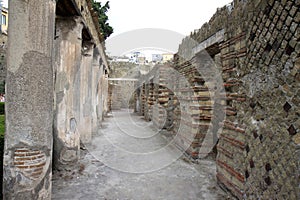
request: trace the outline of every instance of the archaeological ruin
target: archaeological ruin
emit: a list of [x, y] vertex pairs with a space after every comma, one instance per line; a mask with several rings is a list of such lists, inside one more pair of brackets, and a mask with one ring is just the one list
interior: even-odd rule
[[102, 121], [109, 112], [126, 108], [130, 108], [147, 122], [151, 121], [157, 130], [166, 130], [169, 134], [168, 139], [193, 162], [212, 156], [216, 164], [216, 178], [219, 186], [234, 198], [241, 199], [300, 199], [300, 17], [300, 0], [234, 0], [231, 4], [218, 9], [209, 22], [183, 39], [172, 61], [156, 65], [148, 74], [131, 77], [110, 77], [110, 68], [105, 49], [105, 44], [90, 0], [13, 0], [9, 6], [10, 15], [7, 53], [6, 100], [6, 122], [3, 183], [3, 199], [51, 199], [52, 177], [52, 170], [71, 170], [78, 167], [81, 143], [89, 143], [101, 127]]
[[91, 1], [81, 0], [71, 1], [67, 0], [55, 1], [51, 0], [29, 1], [16, 0], [10, 2], [10, 16], [7, 67], [7, 74], [6, 133], [4, 163], [4, 183], [3, 190], [5, 199], [51, 199], [51, 185], [52, 165], [58, 169], [67, 169], [76, 166], [79, 156], [80, 141], [87, 142], [91, 140], [91, 135], [99, 128], [99, 124], [107, 111], [108, 79], [109, 70], [103, 43], [103, 38], [100, 33], [97, 18], [92, 11]]
[[[202, 158], [202, 154], [207, 155], [213, 149], [205, 147], [208, 143], [203, 141], [208, 131], [213, 133], [213, 140], [217, 140], [216, 149], [217, 178], [220, 186], [229, 191], [239, 199], [299, 199], [300, 139], [299, 129], [300, 125], [299, 110], [300, 60], [300, 14], [299, 10], [300, 1], [283, 1], [266, 0], [244, 1], [235, 0], [231, 7], [224, 7], [218, 10], [209, 22], [183, 40], [175, 57], [173, 63], [155, 68], [146, 76], [141, 78], [140, 89], [137, 93], [137, 102], [142, 103], [138, 111], [158, 127], [173, 130], [175, 143], [194, 159]], [[216, 82], [219, 78], [216, 71], [209, 69], [213, 66], [220, 74], [222, 83]]]

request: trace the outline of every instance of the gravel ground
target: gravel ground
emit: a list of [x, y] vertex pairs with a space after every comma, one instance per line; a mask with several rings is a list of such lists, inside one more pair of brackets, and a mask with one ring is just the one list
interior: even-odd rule
[[124, 200], [130, 199], [139, 200], [155, 200], [212, 199], [232, 199], [220, 189], [216, 182], [215, 174], [216, 169], [214, 160], [201, 160], [197, 163], [192, 163], [172, 145], [168, 145], [167, 140], [153, 130], [150, 123], [143, 120], [138, 116], [131, 114], [122, 111], [114, 113], [113, 117], [107, 118], [103, 124], [101, 129], [93, 138], [92, 144], [85, 144], [81, 152], [81, 159], [77, 169], [69, 171], [54, 171], [52, 185], [52, 199], [57, 200], [94, 200], [99, 199], [113, 200], [117, 199]]

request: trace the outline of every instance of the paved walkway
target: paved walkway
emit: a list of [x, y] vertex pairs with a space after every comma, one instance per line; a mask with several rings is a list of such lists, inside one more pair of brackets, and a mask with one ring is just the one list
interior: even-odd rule
[[111, 200], [118, 199], [123, 200], [127, 199], [142, 200], [157, 200], [210, 199], [229, 199], [217, 185], [215, 178], [215, 161], [203, 160], [196, 164], [188, 162], [175, 147], [153, 129], [150, 122], [146, 122], [139, 116], [124, 111], [114, 112], [112, 116], [106, 119], [101, 130], [94, 136], [91, 144], [85, 144], [85, 150], [81, 151], [82, 155], [78, 169], [68, 172], [54, 172], [53, 183], [52, 199], [59, 200], [75, 200], [79, 199], [86, 200]]

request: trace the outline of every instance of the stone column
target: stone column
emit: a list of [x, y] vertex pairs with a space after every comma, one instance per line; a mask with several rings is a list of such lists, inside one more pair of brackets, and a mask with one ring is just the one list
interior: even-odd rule
[[92, 91], [94, 90], [93, 81], [94, 72], [92, 71], [92, 67], [93, 53], [94, 45], [93, 43], [89, 41], [90, 42], [84, 42], [83, 45], [83, 52], [81, 65], [80, 72], [81, 70], [80, 92], [81, 90], [79, 97], [80, 95], [80, 123], [79, 128], [80, 138], [81, 142], [85, 143], [89, 143], [91, 141], [92, 131], [92, 97]]
[[102, 100], [103, 104], [103, 108], [102, 106], [103, 110], [102, 115], [105, 116], [107, 115], [108, 109], [108, 89], [109, 85], [108, 80], [108, 73], [106, 70], [102, 76], [103, 78], [103, 91], [102, 96], [103, 102]]
[[5, 141], [3, 189], [4, 199], [51, 199], [52, 156], [53, 92], [53, 78], [52, 55], [54, 33], [55, 13], [55, 8], [56, 4], [54, 0], [44, 0], [34, 1], [15, 0], [10, 2], [10, 9], [9, 32], [7, 61], [6, 116], [6, 128]]
[[103, 118], [103, 106], [104, 108], [103, 103], [104, 103], [103, 100], [103, 86], [104, 82], [103, 75], [104, 77], [103, 73], [104, 75], [103, 68], [103, 63], [100, 67], [99, 72], [98, 90], [97, 97], [98, 101], [97, 108], [97, 117], [100, 125]]
[[[93, 125], [94, 129], [93, 132], [97, 132], [98, 127], [100, 127], [99, 113], [100, 113], [99, 107], [100, 103], [101, 89], [100, 91], [101, 81], [101, 75], [100, 64], [102, 61], [100, 57], [99, 48], [100, 47], [96, 47], [95, 49], [94, 47], [94, 55], [92, 67], [93, 73], [93, 75], [97, 74], [97, 77], [93, 77], [93, 84], [94, 84], [92, 92], [92, 117]], [[96, 126], [97, 128], [96, 130], [95, 128]]]
[[92, 79], [92, 132], [95, 133], [97, 132], [99, 122], [98, 115], [99, 114], [98, 109], [97, 109], [100, 102], [99, 101], [99, 97], [98, 99], [99, 92], [100, 74], [99, 66], [100, 64], [100, 57], [98, 53], [96, 54], [93, 60], [92, 68], [93, 72]]
[[80, 17], [67, 17], [63, 18], [57, 18], [56, 23], [55, 50], [56, 54], [55, 58], [56, 62], [55, 91], [55, 102], [56, 106], [55, 108], [54, 131], [54, 166], [59, 169], [66, 169], [74, 167], [78, 160], [80, 155], [80, 135], [78, 131], [78, 127], [80, 115], [80, 65], [81, 61], [82, 35], [82, 31], [83, 25]]

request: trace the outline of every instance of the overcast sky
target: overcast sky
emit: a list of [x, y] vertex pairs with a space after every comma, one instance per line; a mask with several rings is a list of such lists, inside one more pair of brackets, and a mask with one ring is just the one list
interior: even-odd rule
[[[221, 7], [231, 2], [233, 0], [110, 0], [109, 22], [114, 29], [114, 33], [112, 36], [120, 34], [124, 32], [142, 28], [162, 28], [177, 32], [181, 34], [187, 35], [192, 31], [199, 28], [212, 17], [218, 7]], [[3, 4], [6, 8], [9, 0], [3, 0]], [[103, 4], [107, 1], [102, 0]]]
[[[119, 55], [120, 53], [115, 53], [117, 49], [121, 50], [119, 46], [129, 46], [126, 42], [138, 40], [142, 40], [146, 37], [149, 41], [152, 34], [153, 36], [155, 33], [144, 34], [136, 35], [133, 33], [129, 36], [123, 37], [124, 33], [138, 29], [148, 28], [163, 29], [178, 33], [178, 35], [170, 33], [171, 40], [168, 35], [163, 38], [157, 38], [162, 43], [166, 40], [175, 45], [172, 48], [165, 45], [159, 46], [155, 44], [146, 46], [146, 47], [153, 46], [151, 47], [163, 48], [170, 52], [176, 52], [179, 44], [184, 36], [188, 35], [193, 31], [200, 28], [206, 22], [211, 18], [218, 8], [222, 7], [232, 2], [232, 0], [110, 0], [109, 21], [110, 25], [114, 28], [114, 33], [109, 38], [106, 44], [108, 52], [110, 52], [114, 55]], [[111, 44], [111, 40], [117, 40], [115, 39], [120, 36], [125, 39], [121, 42], [119, 40], [115, 44]], [[101, 1], [103, 6], [105, 1]], [[136, 48], [140, 47], [137, 43]]]
[[130, 30], [144, 28], [162, 28], [177, 32], [181, 34], [187, 35], [195, 29], [199, 29], [202, 25], [209, 20], [216, 11], [218, 7], [222, 7], [233, 0], [110, 0], [109, 22], [114, 29], [114, 33], [113, 36]]
[[[187, 35], [192, 31], [199, 28], [212, 17], [218, 7], [221, 7], [231, 2], [233, 0], [110, 0], [109, 22], [114, 29], [114, 36], [124, 32], [142, 28], [162, 28], [177, 32], [181, 34]], [[3, 0], [3, 4], [6, 8], [8, 5], [8, 0]], [[102, 0], [103, 4], [107, 1]]]
[[[198, 29], [213, 16], [217, 9], [233, 1], [231, 0], [110, 0], [110, 9], [108, 13], [110, 25], [114, 28], [114, 33], [108, 39], [114, 40], [117, 36], [124, 35], [124, 33], [138, 29], [148, 28], [163, 29], [176, 32], [183, 37], [189, 34], [196, 29]], [[6, 8], [8, 0], [3, 0], [3, 4]], [[181, 39], [177, 39], [175, 47], [180, 43]], [[109, 52], [110, 51], [109, 40], [107, 46]], [[103, 6], [106, 1], [101, 0]]]
[[7, 8], [8, 6], [8, 0], [3, 0], [3, 6]]

